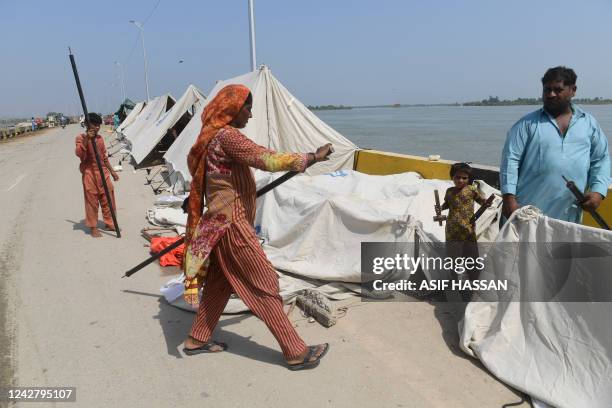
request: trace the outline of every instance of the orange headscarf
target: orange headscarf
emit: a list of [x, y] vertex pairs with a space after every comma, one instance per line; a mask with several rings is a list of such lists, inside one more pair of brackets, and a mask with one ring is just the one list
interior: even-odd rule
[[189, 201], [186, 242], [189, 243], [202, 215], [206, 175], [206, 157], [209, 143], [220, 129], [230, 127], [230, 123], [237, 115], [246, 101], [250, 93], [250, 89], [243, 85], [228, 85], [221, 89], [213, 99], [205, 108], [201, 117], [203, 123], [200, 134], [190, 151], [187, 160], [190, 173], [192, 177]]

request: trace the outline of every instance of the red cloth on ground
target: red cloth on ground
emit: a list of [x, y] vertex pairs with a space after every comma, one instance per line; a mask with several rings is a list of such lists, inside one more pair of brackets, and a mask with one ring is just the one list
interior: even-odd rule
[[[186, 245], [182, 244], [181, 245], [164, 255], [159, 259], [160, 266], [181, 266], [182, 264], [185, 246]], [[175, 237], [152, 237], [151, 242], [150, 249], [152, 253], [157, 253], [161, 251], [183, 237], [177, 236]]]

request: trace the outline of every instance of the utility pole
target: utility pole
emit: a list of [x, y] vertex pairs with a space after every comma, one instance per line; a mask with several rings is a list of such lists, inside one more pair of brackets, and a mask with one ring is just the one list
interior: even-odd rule
[[249, 15], [250, 39], [250, 45], [251, 67], [251, 71], [255, 71], [257, 67], [256, 62], [255, 33], [254, 13], [253, 6], [253, 0], [248, 0]]
[[124, 74], [123, 67], [121, 63], [117, 61], [114, 61], [115, 65], [117, 65], [120, 69], [121, 86], [122, 92], [122, 99], [123, 97], [122, 104], [124, 100], [125, 102], [126, 96], [127, 98], [126, 92]]
[[140, 31], [140, 35], [142, 44], [144, 64], [144, 72], [145, 78], [146, 94], [147, 102], [151, 101], [150, 100], [149, 92], [148, 75], [148, 67], [146, 53], [144, 38], [144, 29], [143, 24], [134, 20], [130, 20], [129, 22], [134, 24]]

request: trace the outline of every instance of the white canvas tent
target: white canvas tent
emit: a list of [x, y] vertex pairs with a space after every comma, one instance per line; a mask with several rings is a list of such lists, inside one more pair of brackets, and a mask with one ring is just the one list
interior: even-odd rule
[[[327, 143], [332, 143], [335, 151], [330, 160], [311, 167], [307, 172], [312, 175], [325, 173], [342, 169], [352, 169], [354, 152], [358, 147], [326, 124], [291, 94], [272, 74], [266, 66], [261, 66], [259, 70], [226, 80], [218, 82], [209, 94], [207, 101], [212, 100], [219, 90], [230, 84], [242, 84], [251, 89], [253, 96], [253, 115], [248, 124], [242, 131], [248, 137], [259, 144], [277, 151], [306, 152], [314, 151], [318, 147]], [[187, 165], [187, 156], [201, 129], [201, 114], [205, 106], [203, 105], [165, 155], [164, 158], [176, 172], [180, 173], [185, 181], [189, 181], [190, 177]]]
[[163, 94], [165, 95], [159, 96], [148, 102], [141, 112], [131, 124], [121, 131], [121, 133], [133, 146], [139, 137], [142, 131], [156, 121], [168, 110], [168, 106], [174, 104], [175, 100], [170, 94]]
[[[433, 206], [421, 204], [433, 201], [434, 190], [444, 191], [453, 184], [448, 180], [423, 179], [420, 175], [411, 172], [384, 176], [370, 175], [351, 170], [341, 171], [309, 177], [294, 177], [258, 199], [255, 226], [259, 236], [264, 240], [263, 247], [274, 268], [292, 273], [295, 277], [316, 279], [333, 282], [360, 282], [363, 278], [361, 271], [361, 242], [394, 242], [413, 241], [416, 229], [422, 242], [445, 242], [445, 228], [432, 220]], [[498, 196], [493, 204], [478, 220], [476, 229], [480, 242], [491, 241], [497, 234], [501, 201], [498, 191], [479, 180], [479, 186], [486, 196], [493, 194]], [[268, 173], [257, 180], [258, 189], [278, 176]]]
[[162, 139], [169, 129], [177, 123], [186, 113], [192, 114], [205, 102], [205, 97], [194, 85], [190, 85], [180, 99], [170, 109], [163, 113], [155, 120], [149, 119], [146, 126], [140, 129], [138, 133], [133, 136], [131, 142], [132, 146], [131, 150], [131, 154], [137, 164], [140, 164]]
[[139, 115], [145, 106], [147, 104], [144, 102], [138, 102], [121, 124], [116, 130], [119, 134], [120, 133], [136, 120], [136, 119]]
[[[536, 207], [526, 206], [516, 211], [501, 230], [494, 245], [489, 251], [485, 271], [490, 274], [486, 278], [508, 280], [510, 289], [500, 301], [475, 301], [468, 304], [462, 323], [460, 345], [466, 353], [479, 359], [500, 380], [540, 401], [558, 408], [581, 407], [602, 408], [612, 406], [612, 326], [609, 322], [612, 311], [612, 302], [595, 300], [599, 297], [607, 300], [611, 285], [610, 264], [612, 257], [612, 232], [545, 217]], [[537, 298], [533, 294], [552, 293], [556, 295], [549, 300]], [[593, 299], [590, 301], [566, 301], [568, 294], [579, 300]], [[564, 250], [562, 255], [552, 249], [555, 243]], [[534, 243], [538, 244], [547, 251], [538, 250]], [[572, 248], [567, 243], [582, 243]]]

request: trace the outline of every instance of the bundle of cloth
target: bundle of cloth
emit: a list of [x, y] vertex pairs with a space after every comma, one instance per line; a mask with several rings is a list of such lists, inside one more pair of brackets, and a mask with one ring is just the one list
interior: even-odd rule
[[156, 199], [152, 208], [147, 210], [146, 216], [149, 222], [153, 225], [165, 227], [170, 227], [175, 229], [178, 235], [184, 235], [187, 221], [187, 216], [181, 207], [188, 194], [183, 194], [181, 195], [164, 195], [160, 196]]

